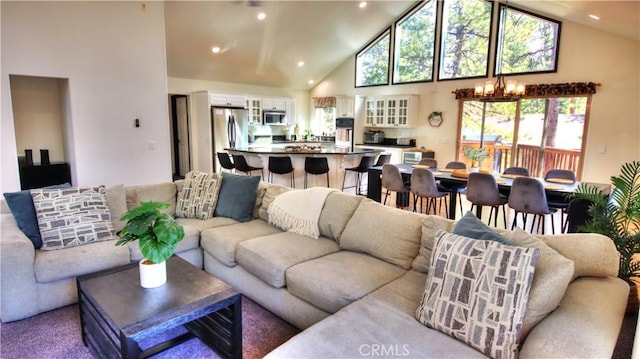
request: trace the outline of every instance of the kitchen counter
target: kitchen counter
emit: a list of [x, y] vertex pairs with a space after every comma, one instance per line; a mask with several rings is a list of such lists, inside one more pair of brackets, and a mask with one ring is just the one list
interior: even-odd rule
[[381, 143], [369, 144], [361, 143], [359, 144], [355, 144], [355, 146], [368, 147], [380, 147], [401, 148], [406, 149], [415, 147], [415, 145], [407, 145], [389, 144]]
[[369, 154], [374, 155], [383, 151], [379, 151], [371, 149], [355, 149], [352, 152], [349, 148], [335, 147], [323, 147], [317, 146], [315, 147], [295, 146], [295, 148], [288, 148], [293, 146], [271, 146], [267, 144], [261, 146], [252, 145], [246, 148], [237, 148], [233, 149], [229, 148], [225, 148], [226, 151], [233, 152], [264, 154], [276, 154], [280, 155], [287, 154], [295, 155], [300, 154], [314, 154], [337, 155], [360, 155]]

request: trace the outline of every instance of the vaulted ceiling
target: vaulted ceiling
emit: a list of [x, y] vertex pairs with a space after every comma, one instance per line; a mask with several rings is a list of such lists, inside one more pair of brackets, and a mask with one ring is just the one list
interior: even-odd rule
[[[174, 77], [275, 87], [307, 89], [313, 86], [309, 81], [319, 82], [417, 2], [411, 1], [369, 1], [366, 7], [360, 9], [358, 1], [282, 1], [233, 0], [229, 1], [165, 1], [165, 28], [166, 36], [168, 76]], [[569, 20], [598, 28], [640, 42], [640, 1], [547, 1], [511, 0], [509, 4], [562, 20]], [[264, 11], [266, 18], [258, 21], [257, 14]], [[600, 20], [590, 19], [589, 14], [600, 15]], [[217, 45], [221, 51], [216, 54], [210, 50]], [[299, 68], [298, 61], [303, 61], [304, 65]]]

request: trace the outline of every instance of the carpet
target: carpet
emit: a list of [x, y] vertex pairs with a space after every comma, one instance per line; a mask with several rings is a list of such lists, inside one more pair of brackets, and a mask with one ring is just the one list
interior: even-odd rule
[[[27, 359], [31, 358], [70, 359], [88, 359], [93, 358], [88, 349], [82, 342], [80, 328], [78, 305], [72, 305], [19, 321], [4, 324], [0, 324], [0, 359]], [[299, 330], [249, 299], [243, 296], [242, 303], [243, 358], [261, 358], [299, 332]], [[153, 358], [219, 358], [219, 356], [196, 338], [194, 338], [159, 354]], [[176, 331], [184, 330], [178, 327]], [[148, 346], [142, 343], [143, 348]]]

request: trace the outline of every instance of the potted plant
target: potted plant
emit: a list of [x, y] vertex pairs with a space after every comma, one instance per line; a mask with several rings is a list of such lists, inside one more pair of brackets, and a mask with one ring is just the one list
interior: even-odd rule
[[583, 183], [579, 185], [576, 191], [571, 197], [573, 199], [584, 200], [590, 203], [587, 212], [588, 218], [584, 225], [579, 226], [578, 230], [584, 232], [590, 232], [602, 234], [611, 238], [620, 254], [620, 266], [618, 277], [630, 283], [630, 298], [628, 310], [637, 309], [638, 302], [636, 281], [640, 274], [640, 262], [636, 256], [640, 251], [640, 160], [623, 164], [620, 175], [611, 177], [613, 189], [610, 196], [601, 192], [597, 187]]
[[160, 202], [143, 202], [138, 206], [124, 214], [120, 219], [128, 222], [119, 233], [120, 238], [115, 245], [123, 245], [137, 240], [141, 251], [144, 258], [139, 263], [141, 287], [152, 288], [163, 285], [166, 281], [166, 261], [174, 254], [177, 244], [184, 238], [184, 229], [181, 224], [177, 223], [172, 216], [159, 211], [161, 209], [170, 207], [168, 203]]
[[483, 147], [476, 148], [469, 146], [463, 146], [463, 152], [464, 156], [470, 161], [470, 167], [469, 172], [478, 172], [480, 166], [482, 161], [489, 156], [489, 152]]

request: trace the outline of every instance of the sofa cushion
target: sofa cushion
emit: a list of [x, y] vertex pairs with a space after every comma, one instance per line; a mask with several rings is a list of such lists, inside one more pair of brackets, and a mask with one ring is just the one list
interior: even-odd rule
[[462, 236], [475, 239], [495, 241], [502, 244], [508, 245], [512, 244], [504, 237], [493, 230], [485, 224], [470, 211], [467, 211], [465, 215], [456, 223], [454, 228], [453, 233]]
[[42, 249], [47, 250], [61, 249], [99, 241], [109, 240], [114, 238], [113, 226], [104, 187], [92, 188], [40, 189], [31, 191], [38, 220], [38, 224], [43, 242]]
[[293, 265], [326, 255], [340, 250], [336, 242], [330, 239], [321, 237], [317, 239], [289, 232], [282, 232], [274, 234], [242, 241], [238, 246], [236, 257], [237, 262], [246, 270], [273, 287], [278, 288], [286, 286], [285, 271]]
[[129, 210], [139, 206], [141, 202], [149, 202], [149, 201], [169, 203], [169, 208], [159, 210], [174, 217], [176, 209], [177, 186], [172, 182], [167, 182], [165, 183], [160, 183], [128, 187], [126, 188], [127, 196], [127, 205]]
[[518, 336], [525, 313], [529, 291], [532, 282], [539, 249], [503, 245], [497, 242], [472, 239], [456, 235], [439, 230], [436, 234], [430, 271], [428, 275], [422, 300], [416, 312], [416, 318], [422, 323], [462, 341], [494, 358], [517, 358]]
[[34, 271], [37, 282], [42, 283], [46, 283], [74, 277], [130, 263], [130, 254], [127, 246], [115, 246], [115, 240], [108, 240], [110, 241], [96, 242], [80, 246], [67, 248], [63, 250], [49, 251], [35, 251]]
[[222, 180], [220, 174], [192, 171], [186, 174], [184, 186], [181, 191], [177, 193], [176, 211], [175, 213], [176, 217], [206, 219], [213, 217], [217, 202]]
[[286, 272], [287, 287], [290, 293], [330, 313], [334, 313], [352, 302], [361, 298], [387, 283], [403, 275], [406, 271], [396, 266], [366, 254], [348, 251], [341, 251], [301, 263], [291, 267]]
[[268, 211], [269, 206], [271, 203], [279, 194], [292, 190], [292, 188], [279, 185], [271, 184], [266, 187], [265, 193], [262, 198], [261, 206], [258, 212], [260, 219], [267, 221], [269, 220]]
[[344, 229], [340, 241], [340, 247], [343, 249], [362, 252], [372, 255], [378, 258], [406, 269], [409, 269], [420, 248], [421, 228], [424, 216], [415, 213], [404, 211], [383, 205], [369, 199], [363, 199]]
[[239, 243], [248, 239], [269, 235], [282, 232], [281, 230], [260, 219], [255, 219], [251, 221], [240, 223], [203, 230], [201, 234], [201, 245], [204, 250], [222, 263], [230, 267], [237, 265], [236, 258], [236, 251]]
[[422, 233], [421, 238], [421, 243], [418, 255], [415, 258], [412, 264], [412, 269], [422, 273], [428, 273], [430, 265], [435, 234], [438, 229], [452, 233], [455, 226], [455, 221], [447, 219], [443, 217], [434, 215], [428, 215], [424, 218], [421, 230]]
[[122, 230], [126, 224], [126, 222], [119, 219], [127, 212], [127, 208], [126, 193], [124, 185], [121, 184], [107, 188], [106, 189], [106, 195], [111, 215], [111, 219], [113, 226], [114, 232], [116, 233]]
[[191, 218], [176, 218], [175, 221], [183, 225], [196, 228], [200, 231], [207, 230], [205, 229], [220, 227], [238, 223], [239, 222], [231, 218], [223, 217], [214, 217], [206, 220], [197, 219]]
[[[19, 192], [4, 193], [6, 203], [14, 217], [19, 229], [30, 239], [36, 249], [41, 248], [42, 242], [37, 220], [37, 216], [35, 210], [32, 197], [30, 190], [17, 191]], [[72, 186], [68, 183], [46, 187], [44, 188], [69, 188]]]
[[356, 196], [338, 191], [334, 192], [330, 193], [326, 199], [324, 206], [321, 212], [318, 224], [321, 236], [333, 239], [338, 242], [345, 228], [347, 223], [364, 197]]
[[219, 193], [217, 202], [214, 213], [215, 216], [229, 217], [241, 222], [246, 222], [251, 220], [257, 195], [257, 191], [261, 176], [250, 176], [240, 175], [224, 172], [222, 175], [222, 182]]
[[[196, 227], [183, 224], [184, 234], [183, 238], [177, 245], [174, 253], [179, 253], [193, 249], [197, 249], [200, 245], [200, 230]], [[144, 259], [139, 246], [139, 241], [133, 241], [127, 243], [130, 253], [131, 261], [138, 261]]]
[[529, 332], [534, 327], [550, 313], [557, 308], [565, 293], [567, 288], [573, 277], [574, 271], [573, 261], [566, 258], [548, 246], [541, 240], [517, 227], [508, 238], [513, 244], [521, 247], [534, 248], [539, 248], [539, 254], [535, 269], [535, 273], [531, 287], [522, 328], [520, 335], [520, 343]]

